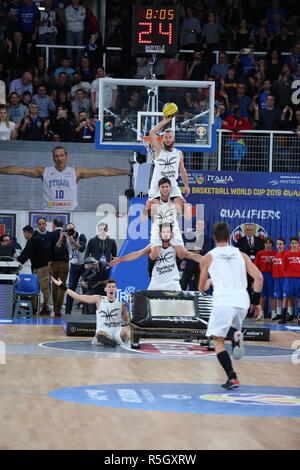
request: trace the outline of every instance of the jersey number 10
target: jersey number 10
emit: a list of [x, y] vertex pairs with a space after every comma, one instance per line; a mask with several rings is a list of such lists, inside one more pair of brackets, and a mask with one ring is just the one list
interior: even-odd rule
[[58, 199], [64, 199], [64, 190], [55, 190], [55, 198]]

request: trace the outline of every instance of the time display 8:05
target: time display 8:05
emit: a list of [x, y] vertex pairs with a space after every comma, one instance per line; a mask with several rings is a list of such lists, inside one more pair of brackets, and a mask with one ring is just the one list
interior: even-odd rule
[[158, 9], [148, 8], [146, 9], [140, 9], [139, 12], [139, 16], [138, 14], [139, 19], [143, 19], [150, 20], [155, 19], [164, 20], [171, 21], [169, 20], [174, 20], [175, 16], [175, 12], [174, 9]]

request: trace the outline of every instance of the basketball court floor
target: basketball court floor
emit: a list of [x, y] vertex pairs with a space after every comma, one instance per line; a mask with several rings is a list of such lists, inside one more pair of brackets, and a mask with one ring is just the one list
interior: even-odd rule
[[283, 326], [270, 324], [271, 342], [246, 342], [246, 357], [234, 364], [242, 386], [231, 392], [219, 388], [226, 378], [212, 351], [208, 352], [195, 342], [163, 340], [143, 340], [138, 351], [119, 346], [115, 349], [91, 344], [91, 338], [65, 336], [60, 319], [0, 319], [1, 354], [0, 361], [1, 389], [0, 394], [0, 450], [32, 449], [37, 450], [134, 450], [168, 449], [173, 450], [228, 450], [232, 449], [261, 450], [299, 449], [300, 437], [300, 349], [300, 326], [291, 323]]

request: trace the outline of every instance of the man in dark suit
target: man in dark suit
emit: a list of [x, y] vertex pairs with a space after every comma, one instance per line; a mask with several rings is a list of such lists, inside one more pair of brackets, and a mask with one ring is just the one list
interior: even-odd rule
[[7, 39], [7, 49], [4, 58], [6, 68], [10, 70], [10, 80], [20, 78], [23, 73], [31, 68], [31, 66], [33, 63], [33, 51], [32, 44], [26, 44], [23, 39], [23, 35], [20, 31], [16, 31], [13, 36], [12, 40]]
[[44, 244], [42, 239], [38, 233], [29, 225], [28, 225], [23, 228], [24, 239], [28, 240], [25, 247], [18, 258], [17, 258], [20, 263], [23, 264], [30, 258], [31, 264], [32, 272], [40, 268], [48, 265], [48, 261]]
[[44, 241], [48, 258], [50, 257], [51, 245], [51, 232], [47, 230], [47, 221], [45, 217], [39, 217], [37, 220], [37, 228], [36, 230]]
[[[203, 219], [199, 219], [196, 223], [196, 227], [195, 236], [191, 238], [184, 236], [184, 241], [186, 249], [193, 252], [197, 253], [203, 256], [211, 249], [211, 242], [208, 236], [204, 234], [205, 223]], [[199, 279], [200, 275], [200, 268], [198, 263], [190, 259], [184, 259], [185, 265], [180, 282], [182, 290], [187, 290], [191, 281], [194, 276], [195, 279], [195, 290], [198, 290]]]
[[44, 303], [48, 301], [47, 296], [48, 295], [44, 293], [46, 285], [48, 289], [49, 272], [48, 267], [48, 257], [46, 251], [45, 245], [40, 235], [29, 224], [23, 228], [24, 239], [28, 240], [25, 247], [17, 259], [22, 265], [30, 258], [32, 273], [38, 275], [40, 289], [42, 290], [44, 298], [44, 302], [43, 307], [41, 313], [46, 315], [46, 309], [44, 308], [47, 304]]
[[[245, 231], [245, 236], [240, 238], [237, 242], [237, 246], [240, 251], [248, 255], [253, 263], [257, 253], [265, 248], [264, 245], [264, 240], [254, 235], [254, 226], [251, 222], [245, 225], [244, 233]], [[248, 283], [247, 290], [249, 294], [251, 300], [252, 298], [252, 279], [248, 274], [247, 277]], [[251, 307], [250, 310], [251, 312]]]
[[[44, 242], [46, 250], [48, 260], [49, 262], [51, 247], [51, 232], [47, 230], [47, 222], [45, 217], [39, 217], [37, 220], [37, 233], [40, 235]], [[44, 301], [42, 309], [39, 315], [50, 315], [51, 311], [50, 312], [49, 302], [50, 292], [49, 285], [50, 273], [50, 269], [49, 264], [45, 270], [45, 278], [42, 286], [41, 284], [41, 289], [43, 293]]]
[[237, 243], [237, 247], [238, 247], [240, 251], [248, 255], [253, 262], [255, 258], [255, 257], [258, 252], [259, 251], [264, 250], [264, 240], [254, 235], [254, 225], [250, 223], [245, 225], [245, 236], [240, 238]]
[[[50, 274], [56, 279], [60, 278], [63, 282], [65, 284], [67, 280], [69, 268], [69, 257], [68, 250], [66, 244], [61, 245], [61, 242], [65, 235], [62, 232], [64, 225], [63, 219], [58, 218], [53, 218], [53, 230], [50, 234], [51, 244], [49, 261], [50, 267]], [[61, 309], [63, 304], [64, 296], [64, 291], [57, 286], [53, 284], [52, 289], [52, 295], [54, 310], [55, 317], [61, 317]]]

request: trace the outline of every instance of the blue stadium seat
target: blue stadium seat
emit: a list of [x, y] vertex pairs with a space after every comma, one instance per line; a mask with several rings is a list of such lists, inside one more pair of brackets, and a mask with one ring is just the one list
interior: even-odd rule
[[33, 317], [32, 297], [37, 297], [37, 302], [36, 309], [37, 315], [39, 315], [40, 299], [40, 292], [38, 278], [37, 274], [19, 274], [19, 282], [15, 286], [14, 292], [15, 298], [14, 316], [25, 317]]

